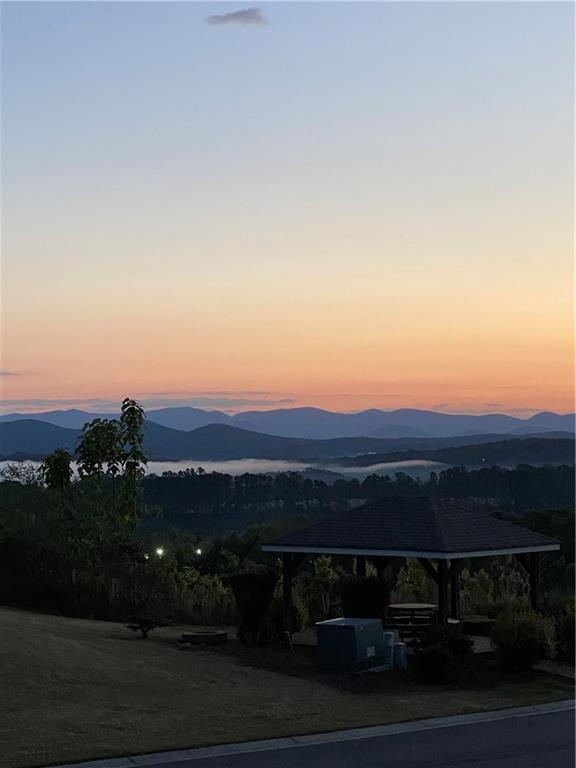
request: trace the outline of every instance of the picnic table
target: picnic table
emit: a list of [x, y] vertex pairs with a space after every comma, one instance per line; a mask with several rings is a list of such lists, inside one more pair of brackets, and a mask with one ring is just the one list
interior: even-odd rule
[[401, 641], [406, 643], [410, 647], [417, 645], [422, 635], [428, 631], [435, 621], [438, 609], [437, 604], [425, 603], [414, 603], [399, 603], [389, 605], [386, 624], [387, 628], [397, 631]]
[[396, 612], [397, 611], [406, 612], [414, 616], [417, 613], [425, 613], [436, 612], [438, 608], [437, 604], [426, 603], [409, 602], [405, 603], [389, 604], [389, 610]]

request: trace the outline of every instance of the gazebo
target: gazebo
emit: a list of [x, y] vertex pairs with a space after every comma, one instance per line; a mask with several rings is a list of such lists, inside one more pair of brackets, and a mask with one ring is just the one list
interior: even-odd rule
[[286, 626], [291, 629], [292, 581], [298, 567], [305, 558], [315, 555], [346, 556], [355, 559], [357, 576], [366, 575], [366, 558], [371, 559], [380, 576], [394, 558], [417, 558], [437, 586], [439, 619], [445, 623], [450, 615], [459, 619], [459, 574], [467, 559], [513, 555], [528, 575], [532, 607], [537, 608], [539, 603], [540, 555], [561, 548], [556, 540], [508, 522], [497, 519], [477, 508], [470, 500], [429, 497], [385, 497], [288, 534], [277, 540], [262, 545], [262, 551], [281, 553], [283, 562], [283, 594]]

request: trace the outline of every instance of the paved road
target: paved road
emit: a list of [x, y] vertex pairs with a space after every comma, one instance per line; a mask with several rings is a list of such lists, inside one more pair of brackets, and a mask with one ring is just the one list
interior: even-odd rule
[[574, 768], [574, 710], [551, 713], [432, 729], [347, 741], [298, 746], [283, 749], [181, 761], [150, 764], [146, 768]]

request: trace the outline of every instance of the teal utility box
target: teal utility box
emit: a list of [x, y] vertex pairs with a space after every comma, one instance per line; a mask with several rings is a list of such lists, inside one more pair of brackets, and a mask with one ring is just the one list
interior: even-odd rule
[[338, 618], [316, 623], [318, 656], [321, 666], [327, 669], [349, 669], [357, 667], [366, 667], [378, 665], [385, 663], [387, 653], [382, 622], [378, 619], [348, 618]]

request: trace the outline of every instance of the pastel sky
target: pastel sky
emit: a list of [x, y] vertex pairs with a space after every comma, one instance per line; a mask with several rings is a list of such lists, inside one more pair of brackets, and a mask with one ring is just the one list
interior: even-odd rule
[[159, 406], [169, 401], [227, 408], [315, 405], [335, 409], [425, 407], [451, 411], [570, 411], [573, 407], [573, 6], [567, 3], [274, 3], [257, 6], [226, 3], [42, 3], [2, 3], [2, 197], [2, 394], [8, 411], [80, 404], [90, 407], [131, 394]]

